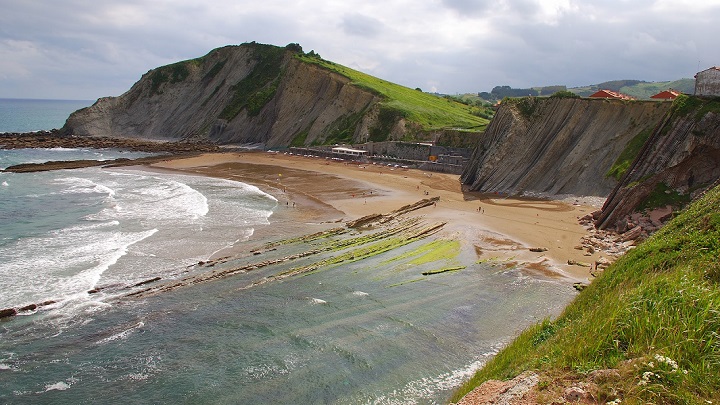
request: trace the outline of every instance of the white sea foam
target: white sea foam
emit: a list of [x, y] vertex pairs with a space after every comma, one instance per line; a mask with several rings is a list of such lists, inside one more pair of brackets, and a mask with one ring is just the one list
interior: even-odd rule
[[[187, 184], [168, 178], [155, 177], [152, 185], [137, 191], [138, 194], [143, 196], [148, 202], [159, 205], [155, 207], [146, 206], [151, 210], [146, 210], [146, 214], [156, 217], [161, 214], [165, 217], [189, 217], [195, 219], [206, 215], [209, 210], [207, 198], [202, 194]], [[161, 206], [162, 211], [158, 210]]]
[[125, 376], [129, 379], [136, 381], [143, 381], [148, 379], [152, 376], [148, 374], [136, 373], [132, 373]]
[[353, 295], [358, 296], [369, 296], [369, 294], [365, 292], [359, 291], [355, 291], [354, 290]]
[[328, 302], [326, 301], [321, 299], [315, 298], [311, 298], [310, 300], [312, 304], [325, 304]]
[[[48, 229], [43, 233], [24, 236], [20, 234], [17, 239], [0, 246], [0, 302], [7, 306], [19, 306], [51, 300], [63, 302], [61, 312], [70, 314], [83, 301], [88, 301], [87, 291], [98, 285], [128, 283], [160, 275], [172, 274], [189, 263], [206, 260], [217, 252], [252, 237], [255, 226], [267, 223], [278, 201], [254, 186], [228, 180], [185, 175], [148, 173], [126, 169], [101, 170], [91, 168], [74, 170], [69, 177], [65, 172], [44, 174], [38, 180], [47, 181], [47, 186], [36, 197], [40, 199], [51, 199], [63, 216], [62, 205], [65, 198], [80, 216], [79, 221], [58, 229]], [[104, 299], [105, 294], [99, 294], [91, 299]], [[64, 224], [53, 220], [52, 225]]]
[[[148, 231], [131, 234], [117, 234], [110, 241], [106, 251], [110, 253], [98, 262], [96, 266], [81, 273], [82, 279], [91, 281], [92, 283], [90, 288], [94, 288], [99, 281], [101, 276], [108, 268], [116, 263], [123, 256], [127, 254], [129, 247], [151, 236], [156, 233], [159, 229], [153, 229]], [[86, 250], [86, 253], [90, 254], [92, 253]]]
[[410, 404], [425, 403], [426, 399], [431, 398], [437, 393], [441, 391], [448, 391], [456, 388], [469, 378], [486, 363], [489, 358], [497, 353], [497, 350], [493, 350], [484, 354], [478, 359], [466, 366], [462, 368], [444, 373], [434, 377], [424, 378], [410, 382], [400, 389], [373, 399], [371, 403], [380, 404]]
[[71, 148], [59, 147], [55, 147], [53, 148], [39, 148], [42, 150], [56, 152], [77, 152], [78, 150], [79, 149]]
[[70, 388], [72, 386], [71, 385], [63, 381], [52, 384], [49, 384], [45, 386], [45, 392], [50, 391], [56, 390], [60, 391], [64, 391]]
[[67, 188], [61, 191], [60, 194], [88, 194], [93, 193], [113, 195], [116, 193], [111, 189], [90, 179], [78, 177], [67, 177], [55, 179], [55, 182], [66, 186]]
[[125, 330], [95, 342], [97, 344], [102, 344], [117, 340], [126, 340], [132, 333], [145, 326], [144, 322], [140, 321], [129, 328]]
[[51, 232], [43, 237], [21, 239], [15, 243], [0, 247], [0, 257], [12, 258], [9, 262], [3, 264], [0, 268], [4, 288], [0, 292], [0, 300], [9, 306], [40, 302], [50, 299], [57, 300], [71, 297], [75, 294], [83, 294], [96, 286], [105, 271], [127, 253], [129, 247], [153, 235], [157, 229], [140, 232], [122, 232], [102, 230], [97, 229], [113, 224], [84, 225]]
[[259, 380], [265, 379], [281, 375], [286, 375], [303, 366], [304, 362], [299, 359], [296, 355], [291, 354], [284, 358], [282, 364], [273, 363], [269, 363], [258, 365], [252, 365], [245, 368], [244, 372], [248, 377]]

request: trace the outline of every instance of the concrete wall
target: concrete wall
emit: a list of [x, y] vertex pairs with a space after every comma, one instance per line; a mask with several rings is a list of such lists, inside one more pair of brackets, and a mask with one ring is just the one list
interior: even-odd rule
[[413, 160], [428, 160], [431, 153], [431, 146], [413, 143], [387, 141], [389, 142], [371, 142], [364, 144], [353, 145], [353, 148], [363, 149], [367, 150], [370, 155], [375, 155], [386, 156], [394, 158]]
[[[424, 170], [457, 174], [461, 174], [464, 166], [468, 161], [472, 151], [468, 149], [437, 146], [404, 142], [389, 141], [385, 142], [372, 142], [361, 144], [348, 145], [349, 147], [368, 151], [368, 157], [359, 157], [355, 159], [349, 156], [340, 156], [332, 153], [331, 146], [297, 147], [292, 147], [288, 150], [295, 154], [325, 157], [339, 157], [345, 160], [356, 160], [362, 162], [374, 162], [378, 164], [400, 165]], [[438, 159], [434, 162], [429, 161], [429, 156], [434, 156]]]

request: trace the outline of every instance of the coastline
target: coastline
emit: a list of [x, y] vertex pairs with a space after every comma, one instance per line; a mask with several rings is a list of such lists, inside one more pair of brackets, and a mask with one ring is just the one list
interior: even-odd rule
[[[306, 233], [309, 227], [337, 226], [338, 222], [353, 220], [367, 215], [386, 213], [425, 198], [439, 197], [437, 205], [420, 209], [415, 213], [447, 224], [439, 237], [459, 240], [473, 245], [477, 257], [473, 260], [496, 262], [506, 266], [518, 266], [529, 274], [543, 277], [564, 278], [574, 282], [586, 282], [591, 275], [589, 266], [603, 255], [598, 252], [590, 254], [576, 248], [589, 232], [579, 224], [578, 219], [595, 210], [593, 206], [554, 200], [518, 199], [463, 191], [456, 175], [424, 172], [419, 170], [360, 164], [267, 152], [228, 152], [205, 154], [193, 157], [180, 157], [144, 166], [151, 170], [168, 170], [240, 181], [256, 186], [278, 199], [277, 211], [270, 217], [270, 226], [256, 228], [253, 239], [262, 240]], [[238, 254], [233, 247], [217, 253], [216, 257]], [[541, 252], [531, 252], [530, 248], [548, 249]]]
[[[287, 337], [287, 320], [281, 316], [290, 307], [302, 330], [290, 335], [310, 338], [319, 332], [332, 350], [317, 350], [317, 345], [302, 349], [303, 356], [316, 362], [318, 353], [331, 353], [320, 360], [332, 367], [351, 367], [356, 384], [363, 387], [388, 368], [384, 364], [412, 364], [414, 369], [428, 370], [421, 378], [406, 371], [407, 385], [397, 388], [389, 375], [371, 390], [377, 397], [399, 389], [399, 398], [421, 395], [443, 398], [502, 345], [525, 325], [560, 312], [562, 304], [576, 295], [570, 283], [589, 278], [589, 269], [565, 265], [563, 251], [546, 244], [548, 235], [555, 235], [571, 249], [585, 231], [578, 223], [581, 208], [564, 202], [517, 199], [463, 192], [456, 176], [375, 165], [366, 166], [322, 159], [261, 152], [229, 152], [166, 157], [160, 162], [139, 161], [124, 169], [223, 178], [254, 185], [278, 200], [267, 225], [253, 225], [255, 234], [167, 277], [162, 275], [127, 284], [102, 284], [86, 293], [121, 309], [107, 314], [118, 317], [107, 330], [97, 323], [89, 324], [91, 336], [109, 336], [100, 341], [112, 349], [117, 335], [120, 348], [133, 344], [133, 350], [142, 350], [142, 343], [126, 337], [141, 331], [148, 336], [167, 336], [172, 342], [185, 334], [184, 321], [192, 320], [194, 334], [211, 337], [222, 356], [242, 352], [254, 353], [254, 343], [235, 338], [240, 330], [253, 331], [252, 327], [231, 328], [233, 339], [225, 340], [228, 324], [236, 325], [241, 311], [247, 325], [280, 322], [266, 331], [279, 347]], [[440, 358], [407, 363], [425, 350], [435, 352], [438, 346], [448, 347]], [[29, 315], [39, 308], [53, 310], [51, 301], [11, 310], [20, 315]], [[340, 385], [328, 391], [333, 395], [360, 397], [353, 388]], [[426, 373], [443, 381], [418, 394], [414, 386], [426, 383]], [[162, 354], [187, 364], [195, 357], [191, 347], [186, 358], [182, 353], [167, 351]], [[283, 350], [258, 364], [283, 364], [289, 353]], [[281, 378], [307, 386], [303, 373], [292, 372]], [[351, 347], [352, 356], [333, 357], [336, 349]], [[233, 364], [237, 369], [256, 366], [240, 357]], [[375, 214], [380, 217], [363, 225], [357, 219]], [[413, 355], [391, 360], [398, 349]], [[549, 251], [533, 253], [527, 247], [546, 246]], [[298, 356], [291, 338], [292, 358]], [[388, 346], [388, 351], [378, 351], [376, 346]], [[445, 256], [441, 250], [447, 246], [451, 252]], [[326, 230], [328, 236], [312, 238]], [[319, 321], [308, 326], [306, 318]], [[168, 378], [183, 379], [168, 373]], [[357, 346], [359, 340], [369, 344]]]

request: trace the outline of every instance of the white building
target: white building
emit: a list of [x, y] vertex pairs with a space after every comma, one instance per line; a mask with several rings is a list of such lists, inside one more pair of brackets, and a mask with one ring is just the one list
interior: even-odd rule
[[715, 66], [699, 72], [695, 76], [695, 95], [700, 96], [720, 96], [720, 67]]
[[364, 150], [355, 149], [343, 147], [333, 147], [332, 150], [333, 155], [336, 155], [340, 157], [359, 158], [367, 156], [368, 152]]

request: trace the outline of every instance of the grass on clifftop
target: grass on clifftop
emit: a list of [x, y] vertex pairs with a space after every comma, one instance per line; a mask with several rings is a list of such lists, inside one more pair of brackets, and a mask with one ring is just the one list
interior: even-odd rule
[[[572, 302], [557, 320], [547, 320], [523, 332], [515, 341], [502, 351], [457, 392], [455, 401], [487, 379], [508, 379], [526, 370], [537, 370], [544, 376], [580, 379], [592, 370], [616, 368], [620, 377], [602, 384], [598, 392], [600, 404], [618, 399], [626, 404], [699, 404], [720, 402], [720, 259], [720, 186], [693, 204], [653, 236], [619, 260], [601, 275]], [[552, 378], [537, 387], [547, 390], [554, 386]]]
[[323, 59], [312, 55], [297, 54], [298, 58], [305, 62], [317, 65], [346, 77], [350, 79], [353, 85], [371, 92], [383, 98], [381, 104], [384, 110], [397, 112], [408, 120], [421, 126], [423, 130], [449, 129], [454, 128], [481, 132], [488, 124], [489, 120], [471, 114], [471, 107], [461, 103], [389, 82]]

